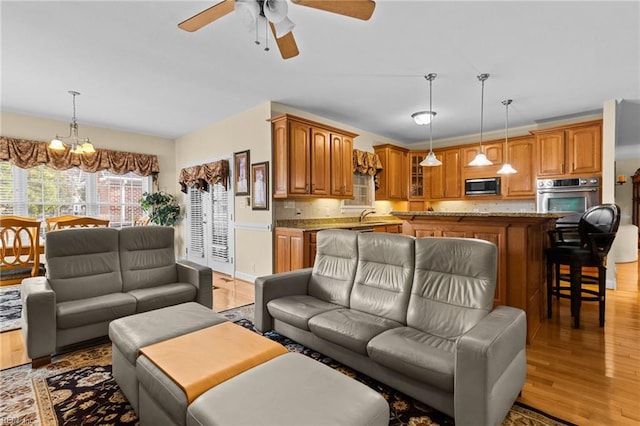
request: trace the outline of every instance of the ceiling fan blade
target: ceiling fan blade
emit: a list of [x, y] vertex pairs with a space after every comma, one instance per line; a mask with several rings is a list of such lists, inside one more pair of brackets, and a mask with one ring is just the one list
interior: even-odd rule
[[372, 15], [375, 8], [375, 2], [372, 0], [291, 0], [293, 3], [334, 13], [359, 19], [364, 20], [368, 20]]
[[283, 59], [288, 59], [299, 55], [299, 51], [292, 31], [289, 32], [280, 38], [277, 38], [274, 23], [269, 22], [271, 29], [273, 35], [280, 52]]
[[235, 0], [221, 0], [223, 1], [211, 7], [210, 7], [178, 24], [178, 27], [186, 31], [193, 32], [226, 15], [234, 10], [235, 6]]

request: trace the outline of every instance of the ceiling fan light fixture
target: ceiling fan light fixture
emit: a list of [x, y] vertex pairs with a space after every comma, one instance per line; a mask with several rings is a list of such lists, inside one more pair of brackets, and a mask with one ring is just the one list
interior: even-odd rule
[[260, 14], [260, 7], [258, 3], [254, 0], [236, 0], [235, 7], [235, 14], [239, 20], [242, 26], [248, 31], [253, 31], [256, 27], [256, 23]]
[[416, 124], [421, 125], [426, 125], [430, 123], [435, 116], [437, 112], [429, 111], [418, 111], [420, 112], [413, 113], [411, 116]]
[[266, 18], [270, 21], [275, 24], [279, 23], [287, 19], [288, 8], [286, 0], [265, 0], [263, 4], [263, 11]]
[[493, 164], [486, 156], [483, 151], [482, 147], [483, 131], [483, 125], [484, 85], [485, 81], [489, 78], [490, 74], [481, 74], [477, 76], [482, 85], [481, 99], [480, 132], [480, 144], [479, 151], [476, 156], [472, 161], [467, 164], [470, 166], [487, 166]]

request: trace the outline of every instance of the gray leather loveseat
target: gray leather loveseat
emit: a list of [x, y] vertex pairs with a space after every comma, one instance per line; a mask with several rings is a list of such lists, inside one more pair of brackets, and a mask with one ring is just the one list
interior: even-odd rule
[[112, 228], [74, 228], [48, 232], [45, 243], [45, 252], [47, 264], [47, 276], [25, 279], [22, 283], [22, 330], [28, 354], [34, 367], [51, 361], [50, 355], [69, 345], [108, 335], [109, 322], [117, 318], [181, 303], [194, 301], [212, 308], [212, 274], [210, 268], [184, 261], [176, 262], [174, 248], [174, 229], [170, 227], [154, 226], [124, 228], [120, 230]]
[[260, 277], [256, 281], [256, 301], [255, 324], [260, 331], [273, 330], [316, 350], [454, 417], [457, 425], [495, 425], [501, 423], [521, 390], [526, 376], [525, 338], [526, 334], [525, 312], [508, 306], [493, 307], [497, 268], [497, 250], [495, 244], [475, 239], [447, 238], [416, 238], [393, 234], [359, 233], [351, 231], [325, 230], [317, 234], [317, 257], [313, 268]]

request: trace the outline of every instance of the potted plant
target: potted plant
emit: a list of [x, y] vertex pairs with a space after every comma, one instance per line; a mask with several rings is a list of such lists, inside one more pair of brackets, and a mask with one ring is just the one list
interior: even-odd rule
[[178, 221], [180, 214], [180, 207], [176, 198], [176, 197], [163, 191], [157, 192], [144, 192], [140, 201], [142, 208], [149, 216], [150, 222], [160, 225], [167, 226], [174, 226]]

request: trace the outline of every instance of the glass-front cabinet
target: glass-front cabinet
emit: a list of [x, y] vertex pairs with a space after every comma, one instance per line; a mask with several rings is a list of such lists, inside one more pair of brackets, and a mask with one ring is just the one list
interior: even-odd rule
[[409, 184], [408, 193], [409, 211], [420, 211], [425, 209], [424, 167], [419, 164], [424, 160], [427, 154], [427, 151], [411, 151], [408, 153], [409, 169]]

